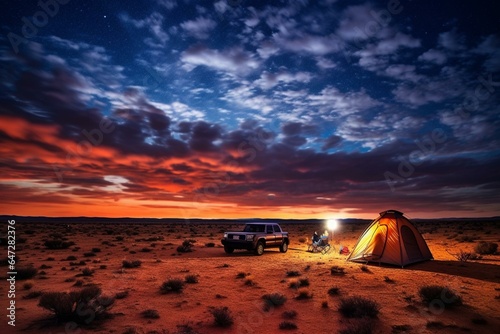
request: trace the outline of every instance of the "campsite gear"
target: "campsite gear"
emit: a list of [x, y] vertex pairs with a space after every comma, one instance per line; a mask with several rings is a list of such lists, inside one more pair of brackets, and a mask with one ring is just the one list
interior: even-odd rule
[[374, 262], [405, 266], [409, 264], [434, 259], [425, 241], [414, 225], [401, 212], [394, 210], [388, 210], [379, 214], [381, 215], [369, 225], [361, 235], [347, 260], [358, 262]]
[[341, 245], [339, 249], [339, 254], [344, 255], [350, 254], [348, 253], [350, 252], [347, 246], [343, 246]]

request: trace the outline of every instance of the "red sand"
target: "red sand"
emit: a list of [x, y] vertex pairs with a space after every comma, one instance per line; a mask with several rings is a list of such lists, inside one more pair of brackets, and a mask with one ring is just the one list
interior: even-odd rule
[[[19, 267], [32, 264], [40, 271], [33, 279], [18, 280], [16, 287], [16, 327], [6, 325], [8, 286], [3, 278], [0, 287], [2, 318], [0, 333], [175, 333], [185, 329], [184, 333], [336, 333], [359, 324], [360, 320], [344, 318], [338, 311], [339, 299], [349, 296], [362, 296], [380, 303], [380, 314], [372, 323], [373, 333], [454, 333], [464, 331], [475, 333], [494, 333], [500, 327], [500, 255], [487, 255], [478, 261], [459, 262], [452, 254], [460, 250], [472, 251], [478, 241], [500, 242], [499, 224], [453, 223], [439, 222], [419, 226], [436, 260], [401, 268], [345, 262], [346, 256], [333, 252], [325, 255], [306, 252], [310, 236], [314, 230], [321, 230], [321, 226], [301, 225], [283, 225], [284, 229], [289, 231], [292, 239], [289, 251], [285, 255], [276, 250], [267, 250], [261, 258], [245, 251], [236, 251], [231, 255], [225, 254], [220, 244], [220, 237], [225, 229], [240, 229], [240, 225], [197, 225], [183, 224], [167, 226], [136, 224], [76, 224], [67, 229], [65, 225], [49, 224], [17, 224], [17, 238], [26, 238], [26, 243], [18, 243]], [[77, 279], [101, 286], [104, 295], [114, 296], [117, 292], [128, 291], [128, 296], [116, 300], [110, 311], [115, 317], [99, 322], [91, 322], [90, 327], [71, 327], [66, 323], [40, 328], [52, 314], [37, 305], [40, 298], [22, 299], [31, 292], [70, 291], [82, 289], [73, 285]], [[450, 310], [441, 310], [439, 302], [430, 307], [421, 302], [418, 293], [419, 287], [430, 284], [447, 286], [462, 297], [464, 305]], [[197, 275], [198, 283], [185, 285], [183, 292], [178, 294], [160, 294], [160, 285], [169, 278], [184, 278], [188, 275]], [[340, 243], [352, 249], [365, 225], [348, 225], [335, 234], [334, 243], [338, 247]], [[222, 329], [215, 326], [209, 307], [228, 306], [235, 322], [231, 327]], [[45, 248], [44, 243], [52, 233], [58, 233], [76, 244], [68, 249], [50, 250]], [[287, 297], [287, 301], [281, 306], [265, 311], [262, 296], [271, 293], [280, 293]], [[290, 287], [290, 282], [307, 277], [310, 286], [303, 288], [313, 297], [306, 300], [295, 300], [300, 291]], [[195, 240], [193, 252], [180, 254], [175, 250], [186, 238]], [[142, 260], [140, 268], [126, 269], [122, 267], [122, 260]], [[156, 309], [161, 316], [157, 319], [146, 319], [140, 313], [147, 309]], [[279, 324], [284, 321], [294, 322], [298, 328], [294, 330], [279, 330]], [[66, 258], [71, 255], [87, 263], [83, 266], [70, 266]], [[88, 277], [75, 277], [85, 266], [94, 269], [93, 275]], [[344, 268], [346, 276], [331, 275], [332, 265]], [[284, 311], [297, 311], [295, 319], [284, 319]], [[328, 289], [337, 287], [341, 290], [339, 296], [329, 296]], [[85, 257], [84, 253], [91, 252], [92, 248], [100, 248], [95, 257]], [[461, 236], [471, 236], [475, 242], [459, 242]], [[299, 271], [300, 277], [287, 277], [287, 271]], [[29, 290], [24, 290], [25, 283], [33, 283]], [[249, 274], [244, 278], [236, 278], [239, 273]], [[0, 267], [3, 277], [8, 267]], [[117, 236], [123, 236], [123, 241], [117, 240]], [[161, 240], [151, 241], [159, 236]]]

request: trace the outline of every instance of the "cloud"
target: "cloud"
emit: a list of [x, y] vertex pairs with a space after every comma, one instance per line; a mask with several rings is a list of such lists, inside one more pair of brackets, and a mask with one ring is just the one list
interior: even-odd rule
[[483, 65], [485, 69], [491, 72], [496, 72], [500, 70], [500, 38], [495, 35], [490, 35], [485, 37], [481, 42], [473, 51], [475, 53], [481, 54], [487, 57]]
[[336, 116], [334, 115], [344, 116], [366, 110], [370, 108], [382, 105], [382, 103], [372, 98], [364, 91], [343, 93], [334, 87], [326, 87], [318, 95], [309, 95], [308, 99], [311, 106], [319, 107], [318, 108], [322, 115]]
[[365, 40], [383, 35], [387, 28], [381, 25], [376, 18], [375, 8], [369, 4], [364, 4], [360, 5], [348, 6], [342, 13], [340, 20], [338, 29], [336, 30], [336, 34], [346, 41]]
[[342, 44], [338, 37], [333, 35], [331, 36], [317, 36], [306, 34], [299, 34], [298, 36], [290, 37], [285, 37], [278, 35], [273, 39], [282, 49], [298, 53], [311, 54], [317, 56], [323, 56], [328, 54], [335, 53], [342, 49]]
[[206, 39], [210, 36], [210, 32], [217, 26], [216, 22], [211, 19], [202, 17], [199, 17], [194, 20], [191, 20], [183, 22], [179, 25], [190, 35], [198, 39]]
[[154, 12], [147, 17], [143, 19], [135, 19], [131, 18], [128, 14], [124, 13], [120, 14], [119, 17], [122, 22], [126, 24], [129, 24], [138, 29], [145, 29], [149, 30], [153, 37], [162, 44], [159, 45], [153, 41], [148, 41], [146, 38], [145, 43], [151, 46], [164, 46], [165, 44], [170, 38], [167, 32], [163, 29], [164, 20], [164, 16], [158, 12]]
[[224, 73], [239, 74], [247, 74], [258, 68], [260, 64], [258, 60], [256, 60], [254, 55], [240, 48], [234, 48], [221, 52], [217, 50], [210, 49], [205, 46], [199, 45], [191, 47], [182, 53], [181, 60], [183, 64], [182, 67], [189, 72], [198, 66], [205, 66]]
[[446, 54], [438, 50], [434, 49], [430, 49], [418, 57], [418, 60], [428, 62], [434, 63], [438, 65], [442, 65], [447, 62], [447, 58]]
[[263, 89], [269, 89], [274, 87], [282, 83], [286, 84], [296, 82], [303, 83], [307, 83], [312, 80], [312, 75], [307, 72], [298, 72], [293, 74], [285, 71], [280, 72], [276, 73], [263, 72], [260, 78], [255, 83]]
[[324, 143], [322, 147], [322, 150], [328, 150], [337, 147], [341, 144], [342, 140], [342, 137], [340, 136], [335, 135], [331, 135], [324, 140]]
[[454, 30], [446, 32], [439, 34], [438, 41], [438, 45], [439, 45], [444, 48], [453, 51], [460, 51], [465, 49], [466, 48], [465, 43], [465, 37], [459, 34]]

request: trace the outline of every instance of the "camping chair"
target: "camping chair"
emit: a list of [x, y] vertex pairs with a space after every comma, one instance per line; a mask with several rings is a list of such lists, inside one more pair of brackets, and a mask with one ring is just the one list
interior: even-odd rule
[[319, 243], [318, 244], [312, 243], [308, 246], [308, 251], [313, 252], [313, 253], [320, 252], [324, 255], [330, 252], [332, 248], [327, 239], [321, 239]]

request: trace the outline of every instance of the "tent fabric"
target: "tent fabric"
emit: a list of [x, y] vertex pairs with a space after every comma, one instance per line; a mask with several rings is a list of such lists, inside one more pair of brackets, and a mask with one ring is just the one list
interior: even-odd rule
[[376, 262], [404, 266], [409, 264], [433, 259], [432, 255], [423, 237], [409, 219], [405, 217], [403, 213], [395, 210], [389, 210], [380, 213], [380, 216], [371, 223], [360, 236], [357, 242], [347, 260], [358, 262]]

